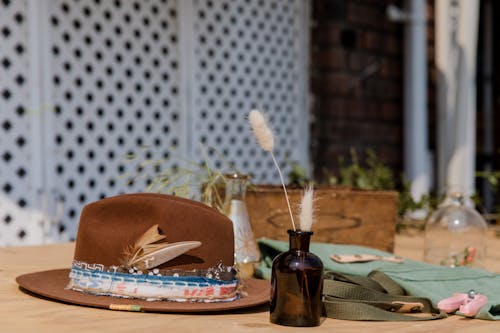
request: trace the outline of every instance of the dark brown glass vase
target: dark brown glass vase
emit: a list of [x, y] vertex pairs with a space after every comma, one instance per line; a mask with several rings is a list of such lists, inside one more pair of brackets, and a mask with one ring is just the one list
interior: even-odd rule
[[323, 265], [319, 257], [309, 252], [310, 237], [314, 232], [297, 230], [288, 230], [289, 238], [289, 250], [280, 254], [274, 259], [272, 267], [271, 287], [270, 320], [272, 323], [289, 326], [317, 326], [321, 324], [322, 306], [323, 272]]

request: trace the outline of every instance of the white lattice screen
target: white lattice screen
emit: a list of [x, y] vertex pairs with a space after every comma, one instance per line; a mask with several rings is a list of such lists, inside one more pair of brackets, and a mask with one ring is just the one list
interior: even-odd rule
[[[299, 0], [248, 0], [106, 1], [48, 0], [16, 1], [0, 0], [0, 186], [0, 245], [37, 243], [64, 239], [75, 236], [80, 211], [83, 205], [103, 197], [125, 192], [143, 191], [158, 171], [183, 165], [188, 161], [201, 162], [200, 142], [215, 147], [242, 172], [253, 173], [255, 182], [277, 182], [271, 160], [254, 144], [245, 117], [250, 109], [256, 107], [266, 110], [275, 128], [278, 142], [276, 154], [283, 165], [287, 159], [307, 164], [307, 121], [305, 67], [307, 20], [306, 4]], [[138, 162], [147, 160], [161, 160], [162, 164], [148, 168]], [[127, 160], [130, 155], [137, 156], [134, 161]], [[139, 172], [142, 176], [128, 181]], [[214, 160], [215, 166], [220, 167], [220, 161]]]
[[276, 125], [276, 133], [278, 138], [276, 155], [283, 162], [287, 157], [292, 160], [300, 160], [304, 153], [301, 146], [298, 150], [302, 129], [299, 123], [304, 121], [304, 89], [303, 46], [302, 32], [301, 1], [263, 1], [194, 1], [195, 22], [193, 39], [194, 43], [194, 103], [193, 107], [195, 119], [200, 120], [193, 123], [193, 142], [203, 142], [214, 147], [221, 147], [221, 151], [241, 170], [253, 172], [255, 182], [273, 182], [276, 176], [273, 170], [273, 164], [267, 155], [254, 144], [248, 130], [245, 117], [249, 110], [256, 108], [270, 111], [270, 121]]
[[1, 188], [0, 197], [0, 244], [14, 244], [18, 242], [35, 243], [42, 241], [42, 217], [31, 209], [37, 206], [37, 195], [34, 153], [39, 148], [33, 135], [35, 121], [41, 116], [32, 109], [32, 92], [33, 84], [31, 75], [33, 68], [30, 58], [30, 42], [29, 38], [30, 26], [27, 18], [28, 8], [27, 1], [0, 1], [0, 184]]

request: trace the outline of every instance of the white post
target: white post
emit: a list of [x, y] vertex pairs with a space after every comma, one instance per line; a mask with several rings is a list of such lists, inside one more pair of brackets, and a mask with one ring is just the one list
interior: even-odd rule
[[438, 81], [437, 88], [438, 102], [438, 178], [440, 191], [460, 191], [467, 197], [474, 193], [476, 109], [476, 61], [477, 35], [479, 15], [479, 0], [469, 0], [453, 1], [447, 0], [437, 0], [436, 5], [436, 61]]
[[427, 87], [427, 58], [425, 4], [426, 0], [406, 0], [406, 10], [408, 17], [405, 29], [405, 52], [404, 75], [404, 163], [405, 173], [411, 184], [411, 193], [413, 198], [417, 200], [424, 194], [428, 193], [430, 186], [430, 169], [428, 145]]
[[[51, 225], [51, 221], [48, 212], [48, 208], [47, 185], [45, 175], [46, 168], [44, 152], [44, 135], [46, 111], [43, 107], [43, 91], [41, 90], [43, 86], [43, 62], [42, 55], [43, 45], [40, 28], [42, 21], [47, 17], [43, 16], [46, 2], [32, 0], [27, 2], [27, 18], [29, 27], [28, 34], [28, 49], [30, 53], [30, 91], [31, 95], [30, 106], [32, 115], [30, 119], [31, 125], [32, 157], [32, 163], [31, 167], [33, 178], [33, 190], [31, 198], [34, 204], [30, 212], [30, 231], [33, 244], [43, 244], [49, 241], [49, 232]], [[35, 238], [33, 234], [37, 235]]]
[[429, 192], [431, 180], [430, 171], [430, 153], [428, 149], [427, 80], [427, 44], [425, 6], [426, 0], [406, 0], [404, 11], [393, 5], [387, 6], [387, 14], [390, 20], [405, 23], [404, 49], [404, 161], [405, 177], [410, 181], [412, 198], [417, 201], [425, 194]]
[[457, 40], [459, 56], [457, 76], [457, 87], [455, 103], [456, 116], [455, 119], [455, 132], [453, 137], [450, 138], [454, 140], [454, 148], [447, 167], [447, 185], [450, 190], [459, 190], [467, 197], [474, 193], [475, 164], [476, 102], [476, 65], [477, 37], [479, 13], [479, 1], [475, 0], [460, 1], [458, 20]]
[[452, 75], [455, 61], [455, 52], [451, 52], [454, 48], [454, 40], [451, 33], [454, 28], [455, 19], [451, 15], [450, 4], [449, 0], [437, 0], [435, 4], [435, 59], [437, 72], [436, 73], [436, 89], [437, 97], [436, 101], [437, 113], [437, 176], [438, 192], [442, 193], [446, 190], [447, 168], [448, 163], [452, 149], [452, 142], [450, 142], [449, 137], [453, 131], [453, 126], [452, 122], [454, 101], [449, 96], [455, 96], [455, 80]]

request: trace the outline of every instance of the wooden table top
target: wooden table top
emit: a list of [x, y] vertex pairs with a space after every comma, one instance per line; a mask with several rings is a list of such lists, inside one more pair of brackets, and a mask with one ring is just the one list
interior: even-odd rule
[[[270, 324], [267, 306], [213, 315], [136, 313], [104, 310], [64, 304], [30, 296], [19, 290], [14, 277], [23, 274], [43, 270], [68, 267], [72, 260], [74, 243], [65, 243], [45, 246], [0, 248], [0, 332], [72, 332], [144, 332], [264, 332], [275, 331], [302, 332], [305, 328], [293, 328]], [[307, 329], [313, 331], [346, 332], [455, 332], [495, 332], [500, 330], [500, 323], [482, 320], [473, 320], [457, 316], [451, 316], [447, 319], [419, 322], [362, 322], [327, 319], [318, 327]], [[422, 258], [423, 240], [421, 236], [397, 235], [395, 253], [402, 256], [418, 260]], [[494, 237], [492, 232], [488, 241], [488, 258], [485, 266], [491, 271], [500, 272], [500, 239]]]

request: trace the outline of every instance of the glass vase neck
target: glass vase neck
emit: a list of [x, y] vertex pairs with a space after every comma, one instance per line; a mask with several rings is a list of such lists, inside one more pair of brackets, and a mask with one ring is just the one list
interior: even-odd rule
[[225, 174], [226, 190], [226, 199], [233, 200], [245, 200], [246, 188], [248, 181], [248, 176], [243, 174], [235, 173]]
[[451, 192], [447, 194], [446, 197], [443, 202], [443, 205], [449, 205], [453, 206], [460, 207], [465, 205], [465, 196], [460, 192]]
[[289, 249], [292, 250], [309, 251], [310, 240], [311, 236], [313, 233], [312, 231], [292, 230], [288, 230], [289, 238]]

